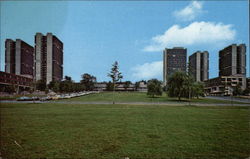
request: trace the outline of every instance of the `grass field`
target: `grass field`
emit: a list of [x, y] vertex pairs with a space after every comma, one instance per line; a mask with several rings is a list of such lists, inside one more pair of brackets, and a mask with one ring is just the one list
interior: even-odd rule
[[[67, 99], [64, 101], [74, 101], [93, 102], [99, 101], [108, 102], [112, 102], [113, 100], [116, 102], [178, 102], [178, 99], [176, 98], [171, 98], [164, 94], [162, 96], [158, 96], [154, 98], [151, 97], [146, 95], [146, 93], [142, 92], [115, 92], [113, 95], [113, 92], [103, 92], [101, 93], [88, 95], [75, 98]], [[212, 99], [202, 98], [196, 99], [198, 98], [193, 98], [191, 101], [191, 102], [196, 103], [223, 103], [230, 104], [231, 102], [232, 101], [227, 101]], [[184, 98], [182, 98], [182, 102], [188, 102], [188, 99]], [[241, 103], [239, 102], [235, 102], [235, 101], [232, 103]]]
[[134, 158], [145, 158], [149, 159], [160, 158], [245, 158], [250, 157], [250, 146], [249, 107], [227, 107], [223, 106], [207, 107], [177, 106], [109, 105], [99, 105], [45, 104], [7, 104], [1, 103], [1, 153], [3, 158], [92, 158], [120, 159], [125, 157]]

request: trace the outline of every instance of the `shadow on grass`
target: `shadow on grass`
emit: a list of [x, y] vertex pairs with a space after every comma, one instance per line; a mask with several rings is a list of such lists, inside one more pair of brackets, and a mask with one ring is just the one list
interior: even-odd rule
[[[179, 102], [189, 102], [189, 100], [187, 99], [180, 99], [182, 100], [174, 99], [169, 99], [168, 97], [168, 101]], [[192, 102], [191, 100], [190, 102]]]
[[[162, 103], [163, 102], [169, 102], [167, 101], [174, 102], [189, 102], [189, 99], [182, 98], [179, 100], [178, 98], [174, 98], [166, 96], [156, 96], [152, 97], [154, 96], [148, 96], [148, 94], [146, 98], [152, 100], [150, 101], [154, 100], [163, 99]], [[191, 101], [192, 103], [192, 100]]]
[[161, 96], [157, 96], [151, 97], [153, 96], [148, 96], [145, 98], [154, 99], [163, 98]]

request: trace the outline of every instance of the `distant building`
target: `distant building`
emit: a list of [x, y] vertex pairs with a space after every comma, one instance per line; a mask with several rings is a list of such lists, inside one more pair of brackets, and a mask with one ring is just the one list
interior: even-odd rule
[[237, 46], [236, 44], [233, 44], [219, 51], [219, 76], [226, 76], [237, 75], [241, 75], [246, 76], [246, 46], [245, 44], [241, 44]]
[[94, 90], [97, 91], [105, 91], [107, 87], [107, 83], [105, 82], [101, 82], [97, 83], [94, 83]]
[[175, 72], [179, 71], [186, 72], [186, 65], [187, 53], [187, 49], [182, 47], [175, 47], [171, 49], [167, 49], [167, 47], [163, 52], [163, 84], [166, 85], [168, 77]]
[[24, 76], [31, 78], [33, 78], [34, 68], [34, 48], [25, 42], [19, 39], [18, 39], [15, 41], [14, 41], [10, 39], [6, 39], [5, 44], [5, 72], [14, 74]]
[[188, 70], [190, 74], [194, 77], [195, 81], [204, 81], [209, 79], [209, 53], [206, 51], [202, 52], [198, 51], [196, 52], [190, 56], [189, 57], [189, 66]]
[[54, 80], [57, 81], [61, 81], [63, 77], [63, 43], [55, 36], [51, 34], [53, 33], [47, 33], [46, 37], [42, 33], [37, 33], [35, 36], [35, 80], [42, 80], [46, 81], [46, 84], [50, 84], [49, 83]]
[[127, 86], [126, 85], [124, 82], [117, 82], [116, 85], [115, 90], [118, 91], [135, 91], [135, 85], [133, 84], [132, 83]]
[[144, 81], [140, 81], [138, 86], [137, 91], [142, 92], [147, 92], [147, 83]]
[[[146, 82], [142, 81], [141, 80], [138, 84], [137, 88], [136, 85], [136, 84], [131, 83], [128, 85], [127, 86], [125, 82], [117, 82], [115, 87], [115, 91], [132, 91], [147, 92], [147, 86]], [[108, 83], [106, 82], [98, 82], [94, 84], [94, 90], [97, 91], [107, 91], [107, 87]]]

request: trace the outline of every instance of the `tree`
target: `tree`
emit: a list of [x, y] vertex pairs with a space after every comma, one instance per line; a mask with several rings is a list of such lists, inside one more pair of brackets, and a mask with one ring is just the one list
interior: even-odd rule
[[147, 88], [148, 92], [147, 90], [147, 95], [149, 95], [153, 97], [153, 99], [155, 95], [162, 95], [162, 89], [161, 84], [162, 84], [159, 80], [155, 79], [152, 79], [148, 81]]
[[129, 89], [130, 84], [132, 84], [132, 82], [130, 81], [125, 81], [124, 83], [124, 87], [127, 92], [128, 87]]
[[106, 90], [109, 91], [113, 91], [114, 87], [112, 82], [110, 81], [109, 81], [106, 86]]
[[41, 91], [45, 91], [46, 87], [46, 83], [45, 80], [38, 80], [35, 85], [36, 85], [36, 89]]
[[190, 100], [194, 95], [195, 90], [193, 89], [195, 88], [194, 85], [194, 79], [192, 75], [188, 74], [183, 74], [185, 75], [184, 77], [185, 81], [183, 82], [183, 86], [181, 94], [181, 97], [184, 97], [189, 99]]
[[108, 78], [109, 76], [112, 80], [113, 86], [113, 91], [115, 91], [115, 86], [116, 82], [120, 81], [123, 77], [121, 71], [120, 73], [118, 63], [116, 60], [115, 62], [112, 66], [110, 73], [108, 73]]
[[243, 92], [240, 85], [238, 83], [237, 86], [233, 88], [233, 94], [234, 96], [241, 95]]
[[73, 91], [73, 82], [71, 78], [72, 77], [66, 76], [65, 76], [64, 80], [60, 82], [59, 86], [60, 90], [60, 92], [67, 92], [68, 93]]
[[96, 82], [96, 77], [91, 75], [87, 73], [86, 73], [82, 75], [82, 80], [80, 81], [83, 86], [84, 84], [85, 89], [88, 91], [92, 91], [94, 89], [94, 85]]
[[114, 95], [116, 82], [120, 81], [123, 77], [121, 71], [120, 73], [118, 63], [116, 60], [115, 62], [112, 66], [110, 73], [108, 73], [108, 78], [109, 76], [112, 80], [113, 88], [113, 105], [114, 103]]
[[72, 81], [72, 78], [69, 76], [65, 76], [64, 80], [65, 79], [67, 81]]
[[69, 84], [70, 86], [69, 82], [68, 82], [64, 80], [65, 81], [61, 81], [59, 85], [60, 91], [61, 93], [65, 93], [70, 92], [70, 88]]
[[198, 100], [199, 96], [204, 96], [204, 87], [203, 83], [199, 82], [195, 82], [192, 86], [192, 96], [198, 97], [197, 98]]
[[249, 95], [250, 93], [250, 89], [248, 88], [246, 88], [242, 93], [245, 95]]
[[4, 92], [6, 92], [10, 94], [16, 92], [15, 86], [13, 84], [11, 85], [6, 85], [4, 88]]
[[73, 83], [73, 92], [79, 92], [85, 90], [85, 86], [83, 84], [79, 83]]
[[60, 82], [58, 81], [51, 81], [48, 86], [48, 88], [54, 91], [55, 92], [59, 92], [60, 90]]
[[186, 97], [188, 96], [187, 92], [188, 93], [190, 88], [186, 85], [190, 83], [189, 81], [189, 77], [183, 72], [175, 72], [168, 78], [167, 83], [167, 92], [169, 97], [178, 97], [179, 102], [181, 99], [181, 97]]

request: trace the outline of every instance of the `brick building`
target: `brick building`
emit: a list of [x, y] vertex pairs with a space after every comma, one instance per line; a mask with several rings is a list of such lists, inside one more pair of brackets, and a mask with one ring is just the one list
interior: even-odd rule
[[226, 76], [237, 75], [241, 75], [245, 76], [246, 74], [246, 46], [245, 44], [241, 44], [237, 46], [236, 44], [232, 44], [223, 49], [219, 51], [219, 76]]
[[230, 95], [232, 94], [234, 89], [238, 86], [240, 86], [243, 91], [247, 88], [246, 69], [246, 46], [245, 44], [241, 44], [237, 46], [236, 44], [232, 44], [223, 49], [219, 51], [219, 77], [211, 79], [205, 81], [205, 90], [210, 94]]
[[246, 78], [243, 76], [220, 76], [215, 78], [207, 80], [205, 83], [205, 91], [207, 94], [218, 95], [231, 95], [233, 93], [233, 89], [239, 85], [243, 91], [246, 88], [247, 84]]
[[10, 39], [6, 39], [5, 44], [5, 72], [14, 74], [24, 76], [31, 78], [33, 78], [34, 66], [34, 48], [25, 42], [19, 39], [18, 39], [15, 41], [14, 41]]
[[186, 63], [187, 53], [187, 49], [182, 47], [175, 47], [171, 49], [164, 48], [166, 49], [163, 52], [163, 84], [166, 85], [167, 83], [167, 78], [172, 74], [175, 72], [179, 71], [186, 72]]
[[32, 88], [30, 87], [34, 87], [32, 86], [33, 80], [33, 78], [31, 78], [24, 76], [18, 75], [11, 73], [4, 72], [0, 71], [0, 85], [1, 91], [4, 87], [9, 86], [17, 87], [16, 88], [18, 93], [20, 89], [21, 90], [26, 90]]

